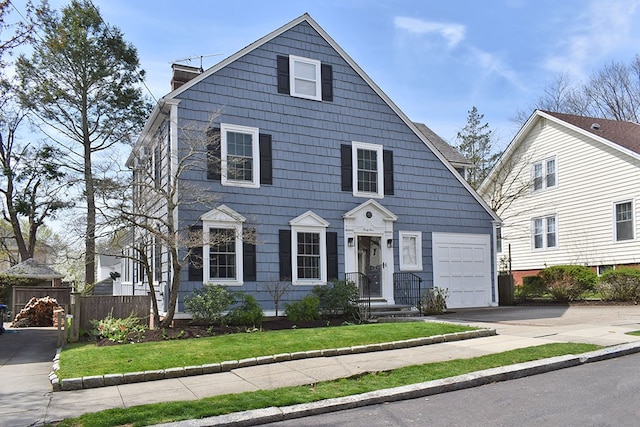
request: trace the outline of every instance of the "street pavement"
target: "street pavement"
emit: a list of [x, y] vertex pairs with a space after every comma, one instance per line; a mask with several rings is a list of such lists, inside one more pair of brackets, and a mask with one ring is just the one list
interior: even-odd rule
[[0, 427], [35, 426], [110, 408], [123, 408], [149, 403], [199, 399], [210, 396], [315, 383], [372, 371], [378, 371], [431, 362], [473, 357], [552, 342], [574, 342], [591, 343], [610, 347], [603, 351], [580, 357], [566, 357], [498, 369], [487, 372], [397, 389], [393, 389], [331, 402], [321, 402], [311, 405], [269, 409], [206, 419], [167, 424], [173, 426], [233, 425], [239, 422], [250, 425], [326, 411], [441, 392], [480, 384], [487, 381], [498, 381], [640, 351], [640, 337], [625, 334], [640, 329], [640, 306], [540, 306], [536, 307], [502, 307], [459, 310], [425, 320], [436, 320], [494, 329], [498, 335], [407, 348], [338, 356], [310, 358], [234, 369], [227, 372], [72, 391], [53, 392], [48, 380], [56, 350], [57, 331], [53, 328], [8, 329], [0, 338]]

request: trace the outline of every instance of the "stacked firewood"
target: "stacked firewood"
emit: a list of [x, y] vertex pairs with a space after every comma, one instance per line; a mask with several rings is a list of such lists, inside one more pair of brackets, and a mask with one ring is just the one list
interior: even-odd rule
[[54, 298], [47, 296], [42, 298], [37, 298], [33, 297], [26, 305], [16, 316], [11, 326], [14, 327], [49, 327], [53, 325], [54, 310], [59, 310], [63, 309]]

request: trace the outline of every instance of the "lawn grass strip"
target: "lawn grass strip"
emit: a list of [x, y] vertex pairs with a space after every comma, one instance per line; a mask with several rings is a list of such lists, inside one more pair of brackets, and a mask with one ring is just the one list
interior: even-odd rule
[[[182, 377], [230, 371], [237, 368], [301, 359], [355, 354], [413, 347], [496, 335], [496, 329], [480, 329], [472, 331], [461, 332], [389, 342], [332, 349], [312, 350], [266, 356], [253, 357], [239, 360], [224, 361], [220, 363], [193, 366], [170, 368], [159, 370], [118, 374], [107, 374], [100, 376], [95, 376], [59, 380], [54, 370], [50, 376], [53, 391], [67, 391], [100, 387], [148, 381], [177, 378]], [[59, 350], [55, 356], [59, 360]], [[54, 358], [58, 364], [59, 370], [59, 362]], [[90, 378], [86, 382], [85, 378]]]

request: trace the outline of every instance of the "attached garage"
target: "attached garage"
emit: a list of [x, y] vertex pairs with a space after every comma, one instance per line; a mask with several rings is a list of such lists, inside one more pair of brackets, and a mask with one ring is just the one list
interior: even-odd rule
[[492, 295], [491, 243], [489, 235], [448, 233], [432, 233], [434, 287], [448, 288], [449, 292], [447, 307], [452, 308], [483, 307], [494, 305]]

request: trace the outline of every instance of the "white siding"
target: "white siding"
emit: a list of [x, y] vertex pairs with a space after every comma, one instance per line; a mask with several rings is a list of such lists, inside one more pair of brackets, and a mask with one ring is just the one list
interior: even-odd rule
[[[640, 172], [638, 160], [549, 120], [541, 119], [521, 141], [519, 162], [529, 164], [521, 170], [523, 182], [530, 179], [531, 163], [555, 156], [557, 184], [554, 188], [531, 192], [515, 201], [506, 212], [499, 212], [505, 223], [503, 229], [503, 252], [498, 258], [505, 257], [511, 244], [512, 270], [540, 269], [550, 265], [567, 264], [595, 265], [640, 263], [640, 240], [638, 236], [638, 204], [636, 200], [640, 194]], [[534, 217], [557, 215], [557, 248], [533, 250], [531, 222]], [[629, 241], [615, 242], [614, 202], [633, 201], [635, 239]]]

